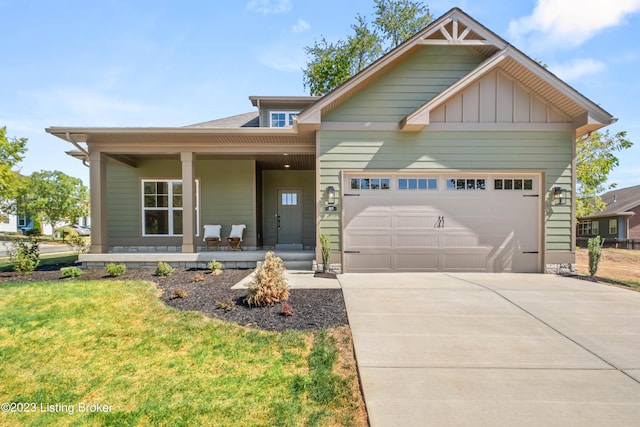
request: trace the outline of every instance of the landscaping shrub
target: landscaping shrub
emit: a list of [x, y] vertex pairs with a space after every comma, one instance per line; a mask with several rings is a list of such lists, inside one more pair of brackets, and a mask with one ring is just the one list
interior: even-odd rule
[[320, 234], [321, 253], [322, 259], [322, 269], [323, 273], [327, 272], [329, 269], [330, 245], [330, 240], [328, 234]]
[[595, 276], [602, 254], [602, 248], [604, 243], [604, 239], [601, 239], [600, 236], [595, 236], [597, 237], [588, 239], [589, 265], [589, 272], [591, 277]]
[[223, 299], [225, 300], [217, 301], [216, 304], [216, 308], [221, 309], [227, 312], [234, 310], [236, 306], [235, 302], [231, 299]]
[[157, 277], [158, 276], [169, 276], [173, 271], [173, 269], [168, 263], [164, 262], [158, 262], [158, 265], [155, 273]]
[[12, 239], [11, 247], [8, 252], [10, 262], [13, 264], [14, 271], [24, 274], [28, 274], [34, 271], [40, 263], [39, 252], [39, 245], [36, 236], [30, 236], [27, 242], [20, 239]]
[[83, 273], [83, 272], [80, 268], [76, 267], [66, 267], [68, 268], [63, 268], [60, 270], [62, 279], [75, 278], [80, 277]]
[[181, 288], [174, 290], [174, 297], [177, 298], [185, 298], [189, 295], [187, 290], [182, 288]]
[[69, 234], [67, 241], [72, 247], [77, 256], [78, 255], [88, 252], [90, 244], [84, 237], [74, 231]]
[[214, 259], [208, 263], [208, 266], [211, 271], [212, 276], [213, 275], [219, 275], [221, 272], [222, 267], [222, 263], [218, 262], [218, 261]]
[[293, 307], [288, 302], [284, 301], [282, 304], [280, 314], [284, 316], [293, 316], [295, 313]]
[[245, 300], [251, 306], [267, 306], [288, 299], [289, 295], [289, 288], [284, 277], [284, 266], [282, 260], [271, 251], [266, 254], [265, 261], [257, 271], [254, 278], [248, 286], [248, 292]]
[[107, 274], [111, 277], [117, 277], [123, 275], [126, 271], [126, 266], [125, 264], [121, 264], [109, 263], [106, 268]]

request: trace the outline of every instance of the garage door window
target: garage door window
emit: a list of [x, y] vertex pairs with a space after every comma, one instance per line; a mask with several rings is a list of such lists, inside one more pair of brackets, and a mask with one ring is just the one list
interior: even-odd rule
[[356, 190], [386, 190], [390, 189], [390, 182], [389, 178], [351, 178], [351, 189]]
[[533, 189], [533, 179], [494, 179], [494, 189], [497, 190], [525, 190], [525, 191]]
[[437, 178], [398, 178], [398, 190], [437, 190]]
[[447, 190], [486, 190], [486, 179], [466, 178], [447, 178]]

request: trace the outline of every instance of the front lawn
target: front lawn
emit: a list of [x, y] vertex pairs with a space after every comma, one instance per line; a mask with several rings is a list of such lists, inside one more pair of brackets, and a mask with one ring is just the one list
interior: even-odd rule
[[357, 424], [354, 399], [348, 379], [334, 374], [325, 367], [335, 364], [335, 341], [323, 333], [284, 332], [278, 333], [250, 329], [206, 317], [200, 313], [179, 311], [166, 307], [157, 297], [158, 289], [147, 281], [104, 281], [0, 283], [0, 402], [13, 402], [12, 408], [24, 411], [0, 413], [0, 425], [217, 425], [342, 425]]

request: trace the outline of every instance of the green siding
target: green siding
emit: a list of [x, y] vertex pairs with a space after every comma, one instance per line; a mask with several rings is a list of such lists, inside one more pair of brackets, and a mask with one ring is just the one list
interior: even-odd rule
[[471, 48], [460, 46], [431, 46], [423, 48], [387, 72], [372, 84], [324, 116], [322, 122], [397, 122], [431, 99], [472, 70], [483, 61], [483, 57]]
[[[245, 237], [246, 245], [255, 245], [256, 232], [254, 198], [255, 189], [254, 174], [254, 160], [233, 161], [199, 160], [196, 164], [196, 176], [200, 181], [200, 225], [214, 223], [223, 225], [223, 235], [228, 234], [231, 225], [237, 223], [246, 223]], [[177, 160], [141, 160], [136, 169], [113, 161], [109, 162], [107, 168], [107, 189], [108, 233], [110, 245], [153, 245], [164, 244], [181, 245], [181, 237], [164, 238], [160, 237], [142, 237], [141, 212], [141, 179], [181, 179], [181, 162]], [[201, 245], [201, 239], [196, 239], [196, 244]]]
[[[389, 131], [385, 132], [350, 131], [320, 131], [320, 189], [332, 184], [341, 195], [341, 175], [343, 170], [424, 170], [436, 172], [440, 170], [509, 170], [540, 171], [546, 173], [546, 183], [541, 184], [544, 197], [554, 185], [571, 186], [571, 171], [573, 135], [569, 132], [432, 132], [428, 131], [411, 133]], [[571, 229], [571, 205], [554, 206], [546, 204], [547, 251], [571, 251], [571, 235], [565, 231]], [[342, 225], [339, 212], [321, 214], [321, 231], [331, 236], [332, 242], [338, 242], [335, 249], [339, 249]]]
[[303, 245], [306, 247], [315, 247], [315, 207], [316, 201], [314, 196], [315, 192], [315, 172], [303, 170], [301, 171], [285, 171], [265, 170], [263, 175], [263, 241], [265, 246], [272, 247], [277, 243], [277, 224], [275, 217], [277, 210], [277, 191], [279, 188], [302, 189], [303, 195]]

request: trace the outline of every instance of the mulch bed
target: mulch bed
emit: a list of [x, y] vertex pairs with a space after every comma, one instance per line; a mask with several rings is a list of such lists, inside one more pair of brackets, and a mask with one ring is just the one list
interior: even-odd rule
[[[348, 324], [347, 315], [341, 289], [291, 289], [288, 302], [293, 310], [293, 316], [282, 315], [283, 305], [279, 304], [266, 308], [250, 307], [243, 301], [247, 291], [242, 289], [234, 290], [230, 288], [254, 270], [223, 270], [220, 275], [214, 276], [207, 270], [177, 269], [169, 276], [163, 277], [155, 276], [155, 269], [127, 269], [125, 274], [117, 278], [107, 277], [105, 269], [87, 269], [79, 280], [145, 280], [155, 282], [162, 292], [159, 298], [169, 306], [182, 310], [199, 311], [210, 317], [217, 318], [250, 327], [275, 331], [290, 329], [310, 331], [340, 326]], [[13, 272], [0, 272], [0, 286], [5, 282], [38, 281], [60, 281], [60, 269], [68, 265], [42, 266], [30, 275], [23, 275]], [[219, 302], [231, 302], [229, 311], [218, 307]], [[186, 290], [186, 297], [181, 298], [176, 294], [184, 294]]]

